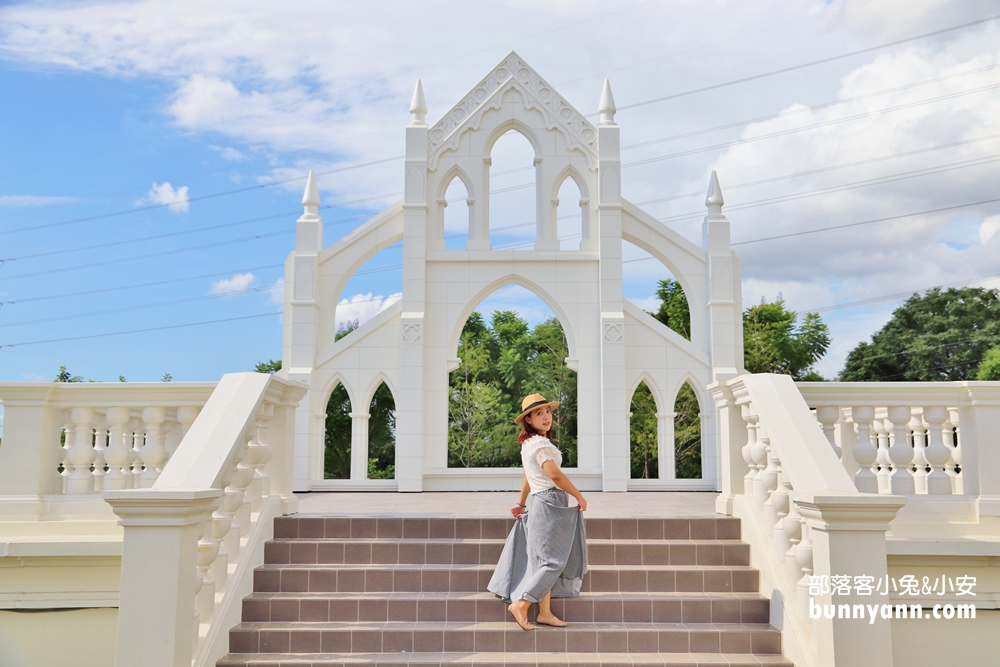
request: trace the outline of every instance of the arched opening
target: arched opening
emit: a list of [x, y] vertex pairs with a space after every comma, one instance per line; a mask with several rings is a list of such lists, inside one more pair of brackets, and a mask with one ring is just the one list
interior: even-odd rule
[[438, 202], [442, 209], [442, 226], [446, 248], [450, 250], [464, 250], [470, 235], [470, 226], [472, 222], [472, 211], [468, 189], [460, 177], [455, 175], [445, 191], [444, 197]]
[[499, 138], [492, 147], [490, 158], [489, 234], [493, 249], [517, 249], [533, 245], [536, 233], [537, 201], [536, 197], [535, 150], [526, 137], [516, 130], [510, 130]]
[[556, 230], [561, 250], [580, 250], [583, 235], [584, 209], [587, 205], [579, 186], [573, 178], [567, 176], [560, 186], [554, 212], [556, 223]]
[[697, 394], [689, 382], [685, 382], [678, 392], [674, 406], [674, 441], [675, 477], [679, 479], [702, 479], [702, 443], [701, 412]]
[[393, 304], [400, 300], [402, 293], [402, 255], [403, 243], [399, 242], [389, 246], [368, 259], [352, 274], [345, 284], [338, 301], [335, 315], [337, 340]]
[[622, 281], [623, 296], [630, 301], [688, 340], [691, 340], [691, 323], [689, 301], [680, 283], [667, 267], [651, 254], [629, 242], [623, 242]]
[[657, 479], [659, 475], [659, 430], [657, 408], [654, 396], [645, 382], [640, 382], [633, 395], [630, 407], [630, 466], [632, 479]]
[[339, 383], [333, 390], [327, 403], [325, 426], [324, 453], [324, 479], [350, 479], [351, 473], [351, 456], [352, 434], [351, 400], [347, 391], [343, 384]]
[[520, 448], [515, 439], [521, 428], [512, 422], [519, 413], [522, 397], [537, 392], [552, 401], [562, 402], [554, 412], [553, 442], [563, 453], [563, 467], [575, 467], [577, 459], [577, 374], [564, 364], [569, 352], [566, 334], [559, 320], [549, 306], [532, 292], [518, 285], [507, 285], [484, 299], [465, 322], [458, 345], [459, 367], [449, 375], [448, 467], [520, 467]]
[[367, 479], [395, 479], [395, 436], [396, 432], [395, 403], [392, 393], [387, 384], [383, 381], [376, 390], [369, 406], [368, 431], [368, 452]]

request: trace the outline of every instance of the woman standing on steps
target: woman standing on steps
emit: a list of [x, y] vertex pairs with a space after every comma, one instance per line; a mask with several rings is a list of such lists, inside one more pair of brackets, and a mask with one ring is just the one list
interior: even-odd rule
[[[519, 438], [524, 475], [519, 502], [510, 511], [517, 520], [509, 535], [488, 589], [506, 602], [510, 613], [523, 630], [534, 630], [528, 615], [531, 604], [537, 602], [539, 606], [536, 623], [563, 628], [567, 624], [552, 613], [551, 598], [578, 597], [587, 568], [586, 538], [582, 513], [587, 507], [586, 499], [561, 470], [562, 454], [552, 443], [552, 410], [558, 407], [559, 401], [549, 402], [539, 394], [532, 394], [523, 399], [520, 414], [514, 422], [523, 426]], [[568, 496], [576, 498], [577, 506], [569, 507]]]

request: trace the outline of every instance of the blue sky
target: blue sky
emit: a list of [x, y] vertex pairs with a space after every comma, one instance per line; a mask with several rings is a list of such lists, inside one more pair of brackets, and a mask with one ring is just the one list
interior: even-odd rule
[[[604, 77], [613, 83], [622, 130], [625, 196], [699, 244], [704, 191], [713, 168], [721, 178], [735, 242], [915, 213], [892, 221], [735, 247], [743, 259], [745, 305], [781, 294], [794, 310], [812, 310], [950, 282], [998, 286], [1000, 238], [1000, 206], [996, 202], [933, 213], [921, 212], [995, 198], [1000, 148], [1000, 32], [996, 21], [701, 93], [635, 106], [654, 99], [889, 43], [1000, 13], [1000, 2], [897, 1], [825, 2], [645, 1], [612, 7], [600, 2], [400, 3], [376, 13], [366, 4], [300, 2], [292, 13], [273, 3], [179, 1], [168, 6], [156, 2], [8, 3], [0, 8], [0, 284], [0, 381], [51, 380], [60, 366], [93, 380], [211, 380], [280, 355], [280, 268], [290, 249], [306, 172], [335, 172], [320, 177], [327, 245], [395, 200], [402, 188], [403, 129], [415, 77], [423, 78], [432, 123], [512, 47], [586, 114], [595, 111]], [[401, 286], [399, 247], [372, 258], [349, 283], [341, 319], [370, 318]], [[835, 341], [819, 370], [832, 378], [849, 350], [881, 327], [901, 298], [822, 312]], [[665, 268], [626, 247], [625, 295], [648, 310]], [[484, 304], [484, 309], [516, 307], [534, 323], [547, 316], [539, 301], [506, 289]], [[530, 188], [494, 198], [505, 219], [530, 221]], [[494, 170], [514, 169], [529, 159], [513, 137], [494, 154]], [[532, 180], [516, 172], [494, 181], [499, 189]], [[459, 229], [463, 203], [448, 208], [451, 229]], [[524, 241], [528, 234], [495, 237], [494, 245]]]

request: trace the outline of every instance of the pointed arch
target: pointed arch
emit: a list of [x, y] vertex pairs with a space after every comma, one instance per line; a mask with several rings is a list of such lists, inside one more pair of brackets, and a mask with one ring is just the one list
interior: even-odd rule
[[363, 468], [367, 479], [395, 479], [396, 443], [396, 396], [386, 376], [380, 373], [375, 379], [374, 386], [371, 390], [366, 404], [367, 418], [367, 432], [356, 434], [364, 436], [364, 456], [358, 467]]
[[354, 436], [354, 426], [353, 419], [355, 399], [339, 374], [334, 374], [335, 378], [339, 379], [330, 389], [324, 404], [324, 431], [323, 478], [328, 479], [351, 479], [351, 461]]
[[[509, 132], [514, 131], [521, 135], [527, 140], [534, 150], [536, 159], [542, 157], [543, 152], [541, 141], [533, 129], [523, 122], [517, 119], [510, 119], [497, 125], [491, 132], [484, 145], [484, 156], [490, 156], [497, 141]], [[511, 90], [517, 90], [515, 87]], [[523, 96], [523, 92], [519, 91]]]
[[699, 389], [700, 385], [689, 371], [683, 374], [674, 392], [671, 410], [674, 416], [673, 423], [673, 449], [674, 477], [678, 479], [705, 479], [706, 475], [704, 452], [704, 434], [702, 426], [702, 417], [705, 398]]
[[472, 313], [484, 299], [504, 286], [511, 284], [516, 284], [532, 292], [549, 306], [560, 322], [567, 339], [567, 344], [570, 358], [577, 358], [576, 336], [570, 325], [571, 321], [555, 299], [545, 290], [534, 282], [516, 274], [509, 274], [490, 283], [473, 296], [459, 315], [453, 327], [448, 348], [450, 358], [455, 358], [464, 325]]
[[647, 383], [651, 379], [644, 373], [629, 396], [629, 443], [630, 479], [656, 479], [660, 477], [661, 421], [661, 412], [654, 389]]
[[441, 179], [437, 195], [438, 200], [444, 198], [447, 191], [452, 182], [455, 178], [459, 178], [465, 186], [469, 199], [475, 199], [475, 191], [472, 180], [466, 172], [458, 165], [453, 165], [444, 175]]
[[363, 405], [370, 405], [375, 393], [383, 383], [385, 384], [394, 397], [397, 395], [397, 390], [390, 378], [383, 372], [379, 371], [365, 389], [364, 396], [364, 401]]
[[654, 398], [656, 404], [657, 412], [663, 412], [663, 406], [664, 396], [662, 390], [649, 373], [642, 371], [628, 389], [627, 396], [631, 397], [641, 384], [645, 384], [650, 390]]
[[582, 199], [590, 199], [589, 190], [586, 181], [576, 168], [570, 163], [556, 176], [551, 194], [551, 198], [556, 198], [564, 182], [567, 178], [571, 178], [578, 186]]

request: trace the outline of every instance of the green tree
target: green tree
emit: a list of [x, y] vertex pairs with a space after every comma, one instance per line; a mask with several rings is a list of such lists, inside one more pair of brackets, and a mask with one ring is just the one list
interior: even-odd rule
[[282, 369], [282, 363], [281, 358], [277, 360], [269, 360], [265, 362], [258, 362], [255, 366], [254, 370], [258, 373], [269, 374], [273, 374]]
[[655, 400], [648, 386], [643, 381], [636, 389], [631, 400], [630, 435], [630, 447], [631, 479], [658, 479], [658, 420]]
[[557, 319], [553, 318], [531, 328], [525, 320], [512, 311], [497, 311], [488, 325], [479, 312], [472, 313], [463, 329], [458, 351], [460, 365], [451, 375], [449, 402], [449, 467], [499, 467], [520, 466], [520, 449], [516, 442], [519, 427], [512, 423], [524, 395], [539, 392], [550, 400], [559, 400], [562, 406], [554, 412], [553, 443], [562, 450], [564, 467], [576, 466], [577, 432], [576, 374], [564, 364], [569, 350], [564, 333]]
[[824, 355], [830, 344], [829, 329], [817, 313], [807, 313], [802, 323], [798, 326], [798, 314], [786, 308], [784, 302], [780, 300], [752, 306], [743, 313], [744, 347], [744, 366], [750, 373], [775, 373], [792, 375], [795, 380], [822, 380], [812, 369], [813, 365]]
[[701, 434], [701, 422], [699, 405], [696, 394], [690, 384], [684, 383], [679, 391], [675, 402], [674, 411], [675, 415], [674, 424], [675, 478], [691, 478], [698, 479], [702, 477]]
[[351, 321], [347, 321], [340, 324], [337, 329], [334, 340], [338, 341], [359, 327], [359, 320], [357, 319]]
[[369, 479], [393, 479], [395, 471], [395, 436], [396, 432], [395, 405], [393, 395], [384, 381], [377, 389], [370, 404], [368, 426], [369, 431], [368, 474]]
[[69, 373], [66, 366], [60, 366], [59, 371], [53, 382], [68, 382], [75, 383], [84, 381], [82, 376], [74, 376]]
[[342, 384], [338, 384], [332, 392], [327, 404], [325, 430], [325, 440], [324, 477], [328, 479], [349, 479], [351, 467], [351, 437], [352, 433], [351, 402], [346, 389]]
[[672, 279], [660, 280], [656, 294], [660, 301], [660, 307], [656, 313], [650, 313], [659, 321], [687, 339], [691, 340], [690, 321], [690, 310], [687, 298], [679, 282]]
[[[850, 352], [838, 379], [844, 381], [950, 381], [975, 379], [988, 351], [996, 347], [1000, 337], [1000, 295], [997, 290], [978, 288], [951, 288], [946, 290], [932, 289], [923, 295], [915, 294], [893, 313], [892, 318], [867, 342], [862, 342]], [[993, 367], [992, 359], [986, 371]]]
[[1000, 381], [1000, 347], [991, 349], [987, 352], [979, 366], [975, 380], [984, 381]]
[[172, 375], [169, 373], [165, 373], [161, 379], [162, 382], [172, 382]]

